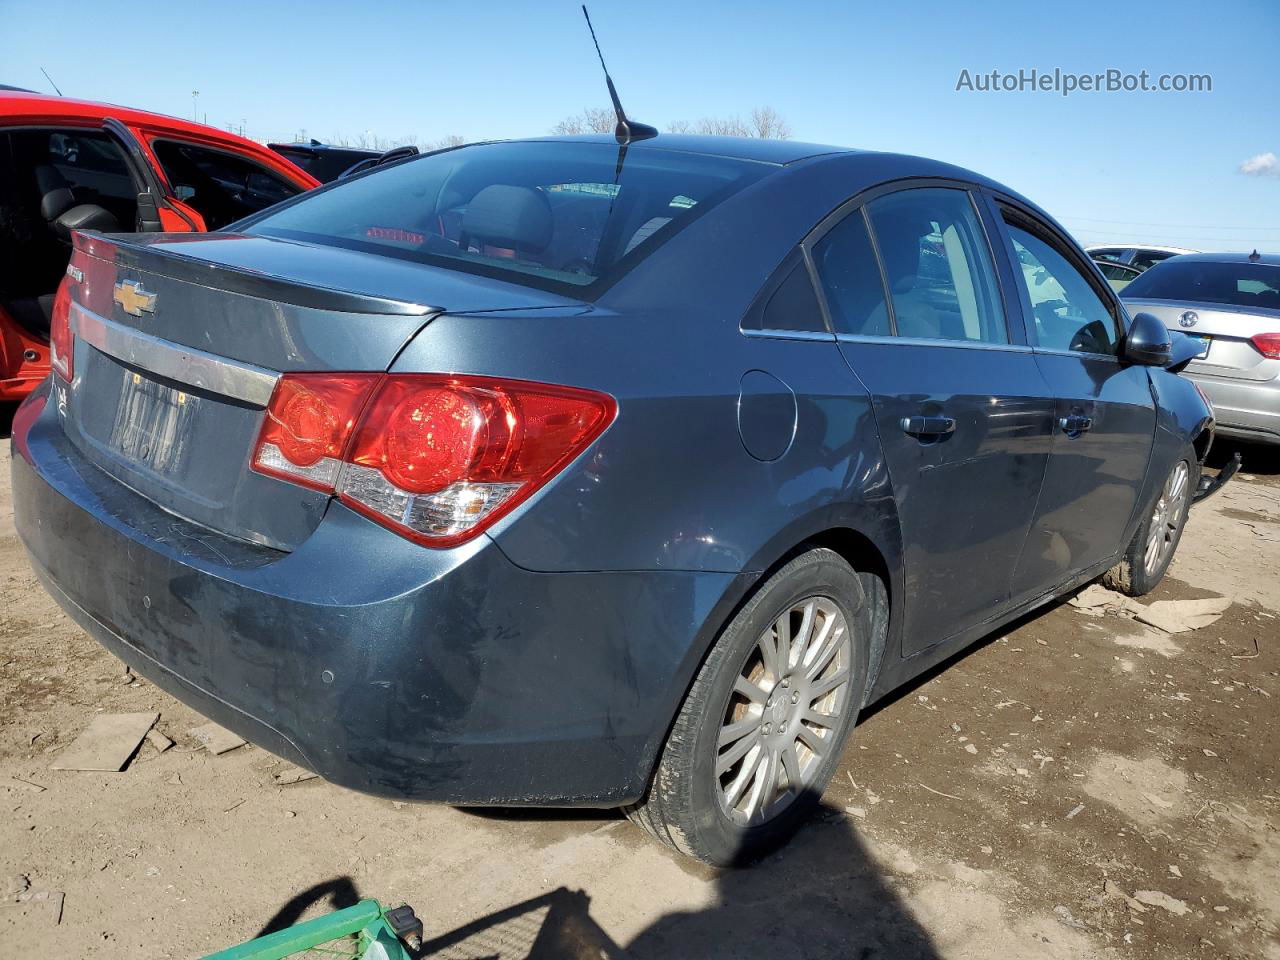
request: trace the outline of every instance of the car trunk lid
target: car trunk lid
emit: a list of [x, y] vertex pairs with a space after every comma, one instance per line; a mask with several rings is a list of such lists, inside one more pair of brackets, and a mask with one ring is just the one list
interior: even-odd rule
[[1140, 312], [1152, 313], [1169, 329], [1202, 340], [1203, 354], [1186, 367], [1188, 372], [1239, 380], [1262, 381], [1274, 379], [1280, 372], [1280, 361], [1267, 358], [1250, 342], [1250, 338], [1259, 334], [1280, 332], [1280, 311], [1249, 311], [1196, 302], [1152, 300], [1126, 300], [1125, 305], [1131, 315]]
[[560, 306], [571, 300], [497, 281], [363, 253], [235, 234], [117, 238], [78, 234], [70, 273], [70, 326], [76, 337], [73, 381], [59, 405], [68, 436], [87, 460], [171, 513], [229, 536], [288, 550], [301, 543], [320, 522], [330, 496], [254, 472], [249, 466], [266, 407], [280, 374], [292, 372], [385, 372], [408, 341], [445, 309], [468, 312]]

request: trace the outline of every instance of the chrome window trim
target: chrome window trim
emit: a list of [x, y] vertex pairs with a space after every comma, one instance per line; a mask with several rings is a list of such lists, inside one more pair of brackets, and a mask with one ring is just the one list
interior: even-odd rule
[[[988, 263], [997, 298], [1007, 345], [1013, 347], [1026, 346], [1015, 342], [1013, 322], [1022, 318], [1012, 316], [1008, 294], [1001, 276], [1000, 258], [997, 252], [997, 238], [991, 233], [996, 221], [990, 223], [984, 213], [985, 197], [984, 188], [977, 182], [946, 177], [928, 176], [903, 178], [874, 185], [847, 199], [814, 226], [800, 243], [828, 327], [835, 332], [836, 327], [819, 270], [813, 257], [813, 250], [828, 233], [850, 216], [861, 214], [874, 251], [881, 279], [890, 328], [897, 337], [897, 325], [892, 293], [886, 277], [878, 237], [870, 218], [869, 205], [885, 197], [913, 190], [930, 189], [957, 190], [966, 195], [988, 254]], [[846, 336], [863, 336], [836, 333], [837, 339]], [[939, 341], [945, 346], [957, 341]], [[1003, 233], [999, 242], [1003, 248]], [[916, 338], [916, 342], [926, 342], [921, 338]], [[1026, 331], [1020, 331], [1024, 340]]]
[[863, 343], [891, 345], [908, 345], [949, 348], [990, 350], [1003, 352], [1032, 353], [1032, 348], [1024, 344], [1003, 343], [980, 341], [904, 337], [900, 336], [877, 336], [853, 334], [836, 334], [837, 342]]
[[1033, 352], [1046, 355], [1063, 356], [1109, 360], [1118, 364], [1122, 362], [1121, 358], [1114, 354], [1105, 354], [1093, 352], [1066, 350], [1058, 348], [1047, 348], [1037, 346], [1033, 348]]
[[807, 331], [784, 329], [764, 328], [752, 329], [739, 329], [743, 336], [772, 339], [782, 339], [831, 342], [838, 338], [828, 331]]
[[224, 396], [266, 407], [281, 373], [222, 357], [147, 334], [96, 314], [75, 301], [71, 306], [71, 326], [77, 337], [101, 352], [123, 362], [155, 374]]

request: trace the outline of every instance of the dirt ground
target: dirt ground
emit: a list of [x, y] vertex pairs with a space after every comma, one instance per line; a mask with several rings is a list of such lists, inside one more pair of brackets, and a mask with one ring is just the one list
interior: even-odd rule
[[[252, 745], [213, 757], [187, 733], [204, 718], [136, 678], [71, 624], [37, 586], [13, 533], [6, 442], [0, 487], [0, 957], [159, 958], [197, 956], [366, 896], [413, 904], [426, 924], [425, 956], [444, 958], [602, 957], [1115, 958], [1280, 958], [1280, 455], [1246, 447], [1246, 473], [1194, 513], [1170, 574], [1153, 599], [1227, 596], [1234, 602], [1219, 621], [1194, 632], [1169, 635], [1116, 615], [1093, 616], [1062, 603], [1005, 630], [863, 716], [820, 814], [788, 848], [750, 869], [720, 873], [681, 861], [612, 812], [474, 812], [400, 804], [355, 794], [316, 780], [280, 787], [273, 776], [288, 765]], [[53, 771], [50, 764], [98, 713], [159, 711], [158, 728], [177, 744], [161, 754], [145, 743], [123, 773]]]

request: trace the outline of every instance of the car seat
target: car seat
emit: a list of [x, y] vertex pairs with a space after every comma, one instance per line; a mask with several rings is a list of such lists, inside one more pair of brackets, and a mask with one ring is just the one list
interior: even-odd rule
[[97, 230], [107, 232], [120, 231], [121, 227], [115, 216], [99, 205], [77, 203], [72, 187], [58, 170], [49, 164], [33, 168], [40, 196], [40, 212], [46, 223], [57, 238], [70, 245], [72, 230]]

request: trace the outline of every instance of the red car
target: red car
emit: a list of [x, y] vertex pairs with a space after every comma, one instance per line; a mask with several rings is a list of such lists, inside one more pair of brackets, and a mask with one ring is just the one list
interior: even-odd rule
[[68, 266], [73, 229], [90, 229], [108, 232], [191, 232], [213, 230], [319, 184], [316, 179], [276, 153], [254, 142], [199, 124], [125, 108], [30, 93], [0, 90], [0, 403], [20, 400], [49, 374], [49, 324], [55, 292]]

